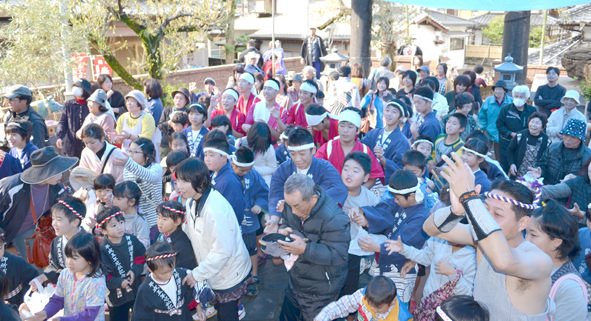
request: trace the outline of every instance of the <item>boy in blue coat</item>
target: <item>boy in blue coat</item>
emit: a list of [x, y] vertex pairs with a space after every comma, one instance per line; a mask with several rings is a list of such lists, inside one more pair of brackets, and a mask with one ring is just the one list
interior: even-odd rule
[[259, 281], [258, 276], [258, 258], [256, 232], [260, 227], [259, 216], [263, 210], [268, 212], [268, 198], [269, 190], [265, 181], [259, 173], [253, 168], [254, 164], [254, 153], [248, 148], [243, 146], [236, 151], [232, 160], [232, 168], [239, 178], [244, 188], [244, 202], [245, 206], [244, 215], [244, 219], [242, 222], [242, 236], [250, 256], [252, 264], [252, 275], [253, 283], [248, 285], [247, 296], [256, 296], [258, 293], [257, 285]]

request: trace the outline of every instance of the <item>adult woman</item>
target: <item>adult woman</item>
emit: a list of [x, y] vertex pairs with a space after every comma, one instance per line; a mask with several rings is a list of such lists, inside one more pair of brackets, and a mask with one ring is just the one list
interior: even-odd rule
[[199, 266], [192, 270], [182, 282], [192, 286], [201, 281], [207, 281], [215, 294], [214, 303], [220, 320], [238, 321], [238, 301], [247, 291], [246, 281], [249, 277], [252, 265], [241, 234], [241, 229], [231, 206], [225, 198], [211, 186], [211, 179], [209, 171], [204, 163], [197, 159], [190, 158], [184, 161], [176, 168], [177, 188], [183, 199], [187, 199], [186, 224], [181, 225], [190, 240]]
[[256, 73], [254, 74], [255, 82], [254, 87], [253, 87], [256, 91], [257, 95], [261, 96], [262, 95], [263, 85], [265, 81], [262, 73]]
[[477, 74], [473, 71], [468, 70], [462, 73], [470, 78], [470, 85], [467, 90], [467, 91], [473, 95], [477, 104], [478, 104], [477, 109], [482, 105], [483, 101], [480, 91], [480, 86], [476, 84]]
[[[144, 137], [152, 141], [155, 130], [155, 123], [153, 117], [148, 113], [144, 109], [146, 105], [146, 99], [142, 92], [134, 89], [125, 96], [127, 108], [130, 111], [120, 116], [117, 122], [117, 132], [118, 134], [115, 139], [118, 143], [122, 143], [122, 149], [127, 152], [129, 151], [130, 143], [139, 138]], [[159, 157], [156, 157], [157, 161], [159, 162]]]
[[544, 113], [534, 112], [527, 119], [528, 128], [516, 133], [511, 140], [507, 148], [506, 155], [506, 162], [509, 167], [509, 175], [515, 178], [521, 177], [528, 172], [529, 167], [535, 167], [536, 162], [541, 158], [548, 147], [550, 146], [551, 142], [546, 134], [543, 130], [547, 122], [547, 118]]
[[452, 91], [453, 89], [453, 84], [451, 80], [447, 77], [447, 73], [448, 67], [446, 63], [441, 63], [437, 66], [436, 71], [437, 74], [436, 77], [439, 82], [439, 94], [444, 95], [448, 92]]
[[496, 123], [499, 133], [499, 139], [500, 161], [504, 171], [508, 171], [510, 165], [507, 160], [507, 149], [513, 137], [519, 132], [527, 128], [530, 115], [536, 112], [536, 108], [525, 103], [530, 95], [529, 87], [522, 85], [512, 89], [513, 103], [503, 105], [499, 113]]
[[250, 129], [245, 141], [243, 138], [241, 141], [242, 145], [246, 141], [246, 146], [252, 150], [255, 156], [255, 162], [254, 167], [265, 180], [268, 186], [270, 186], [271, 178], [274, 172], [278, 167], [274, 148], [272, 144], [272, 137], [268, 124], [261, 122], [255, 122]]
[[402, 81], [403, 87], [403, 88], [399, 90], [396, 94], [396, 99], [401, 99], [399, 98], [403, 96], [407, 96], [410, 94], [414, 93], [415, 85], [417, 77], [417, 73], [411, 70], [409, 70], [404, 72]]
[[232, 76], [229, 77], [228, 82], [226, 88], [233, 88], [238, 91], [238, 84], [240, 76], [245, 72], [244, 68], [244, 64], [238, 63], [234, 67]]
[[291, 98], [287, 91], [287, 83], [284, 75], [279, 74], [275, 78], [280, 84], [280, 90], [276, 98], [276, 102], [283, 108], [287, 111], [294, 103]]
[[123, 180], [123, 167], [114, 164], [112, 156], [122, 158], [125, 156], [120, 149], [108, 143], [105, 139], [105, 132], [99, 124], [92, 123], [85, 126], [81, 131], [81, 136], [82, 140], [86, 146], [82, 152], [79, 166], [89, 169], [98, 175], [105, 173], [111, 174], [115, 179], [118, 182]]
[[112, 89], [113, 84], [111, 76], [107, 74], [102, 74], [98, 77], [97, 81], [99, 85], [107, 94], [107, 99], [113, 111], [116, 115], [118, 117], [124, 113], [127, 112], [125, 100], [122, 94], [118, 91]]
[[533, 211], [531, 220], [526, 230], [526, 240], [532, 243], [549, 256], [554, 264], [551, 275], [552, 287], [550, 291], [550, 296], [556, 304], [553, 320], [585, 320], [587, 316], [587, 289], [572, 261], [581, 249], [578, 238], [578, 226], [577, 221], [564, 207], [554, 200], [549, 200], [545, 206], [537, 208]]
[[87, 100], [87, 104], [89, 111], [80, 130], [77, 131], [76, 136], [78, 139], [82, 139], [81, 133], [83, 128], [92, 123], [98, 124], [102, 127], [105, 132], [113, 132], [115, 129], [115, 118], [108, 112], [109, 110], [107, 106], [107, 95], [103, 89], [97, 89]]
[[361, 108], [366, 111], [367, 118], [369, 121], [370, 127], [375, 129], [384, 127], [383, 120], [383, 113], [385, 104], [395, 98], [388, 92], [389, 84], [389, 79], [386, 77], [380, 77], [377, 81], [376, 87], [377, 91], [371, 90], [365, 95], [361, 101]]
[[352, 67], [351, 72], [351, 83], [355, 84], [358, 88], [360, 97], [364, 97], [367, 92], [368, 88], [367, 84], [367, 80], [364, 75], [364, 69], [362, 65], [358, 63], [354, 63]]
[[469, 77], [464, 75], [462, 75], [455, 78], [454, 83], [453, 91], [449, 91], [444, 95], [447, 100], [449, 106], [449, 110], [450, 112], [454, 109], [456, 108], [455, 103], [455, 99], [456, 95], [458, 95], [466, 91], [469, 86], [470, 86], [471, 82]]
[[565, 178], [561, 183], [554, 185], [546, 185], [542, 187], [542, 193], [541, 200], [556, 199], [561, 202], [565, 200], [567, 207], [572, 214], [578, 217], [580, 223], [584, 223], [586, 206], [591, 203], [591, 159], [589, 159], [581, 169], [577, 175], [569, 174]]
[[61, 117], [56, 130], [56, 138], [57, 136], [56, 146], [60, 149], [65, 149], [66, 155], [71, 156], [80, 157], [82, 150], [84, 147], [82, 141], [76, 138], [76, 132], [81, 128], [84, 121], [89, 112], [87, 104], [87, 99], [90, 95], [91, 84], [86, 79], [81, 79], [72, 84], [72, 92], [76, 98], [65, 102]]
[[162, 182], [163, 170], [159, 163], [155, 161], [156, 151], [153, 143], [148, 139], [144, 137], [139, 137], [129, 144], [129, 156], [125, 153], [123, 157], [111, 155], [114, 165], [123, 167], [123, 179], [132, 181], [137, 183], [142, 193], [139, 204], [142, 213], [146, 216], [149, 226], [155, 226], [158, 218], [156, 206], [162, 202]]

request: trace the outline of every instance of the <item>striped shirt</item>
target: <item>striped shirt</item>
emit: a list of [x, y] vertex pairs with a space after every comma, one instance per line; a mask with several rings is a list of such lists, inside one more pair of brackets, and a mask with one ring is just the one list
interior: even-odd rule
[[150, 227], [156, 225], [158, 216], [156, 207], [162, 202], [162, 179], [163, 171], [161, 166], [157, 163], [153, 163], [147, 168], [138, 164], [130, 157], [124, 167], [124, 180], [129, 180], [137, 183], [142, 192], [139, 204], [141, 210], [144, 214]]

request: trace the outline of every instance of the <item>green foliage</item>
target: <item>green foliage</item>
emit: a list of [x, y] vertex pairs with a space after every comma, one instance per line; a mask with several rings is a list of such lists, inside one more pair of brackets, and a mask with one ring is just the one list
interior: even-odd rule
[[251, 39], [249, 35], [243, 34], [235, 38], [234, 43], [234, 45], [232, 45], [224, 44], [224, 52], [227, 54], [235, 55], [236, 53], [240, 51], [239, 49], [247, 47], [244, 45]]
[[[541, 44], [542, 36], [544, 33], [542, 26], [538, 26], [530, 30], [529, 39], [529, 47], [532, 48], [540, 48]], [[546, 37], [545, 41], [546, 45], [549, 37]]]
[[[590, 101], [591, 99], [591, 79], [586, 79], [588, 80], [585, 80], [579, 84], [580, 90], [581, 88], [580, 94], [584, 96], [586, 101]], [[574, 77], [575, 82], [576, 81], [578, 80], [577, 77]]]
[[[502, 45], [504, 30], [504, 16], [499, 16], [492, 19], [488, 26], [482, 30], [483, 36], [489, 38], [493, 45]], [[538, 26], [530, 29], [529, 40], [529, 48], [540, 48], [542, 36], [544, 32], [542, 26]], [[545, 40], [548, 40], [547, 36]]]
[[161, 98], [163, 106], [165, 107], [174, 105], [174, 101], [172, 95], [171, 97], [172, 92], [173, 92], [183, 87], [188, 89], [189, 87], [184, 83], [174, 84], [170, 84], [165, 81], [163, 82], [162, 83], [163, 95]]

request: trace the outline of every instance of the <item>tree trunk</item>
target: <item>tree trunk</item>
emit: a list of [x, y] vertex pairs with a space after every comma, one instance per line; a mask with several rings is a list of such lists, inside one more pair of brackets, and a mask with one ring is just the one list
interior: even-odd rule
[[236, 5], [235, 4], [235, 0], [227, 0], [228, 9], [230, 20], [228, 23], [225, 34], [226, 42], [225, 50], [226, 56], [226, 64], [234, 64], [234, 59], [236, 52], [236, 47], [234, 41], [234, 31], [235, 9]]
[[143, 91], [143, 87], [142, 83], [133, 77], [121, 64], [116, 58], [113, 54], [104, 54], [103, 52], [103, 57], [107, 63], [118, 76], [122, 78], [125, 83], [134, 89], [138, 90]]
[[[159, 46], [161, 40], [157, 35], [149, 35], [140, 36], [145, 53], [146, 57], [146, 61], [148, 68], [148, 73], [150, 77], [160, 81], [164, 80], [164, 75], [161, 70], [162, 66], [162, 60], [160, 55]], [[144, 34], [148, 34], [145, 31]]]
[[351, 0], [351, 33], [350, 56], [350, 64], [359, 63], [363, 66], [365, 74], [364, 77], [368, 77], [369, 75], [371, 65], [370, 50], [373, 0]]

